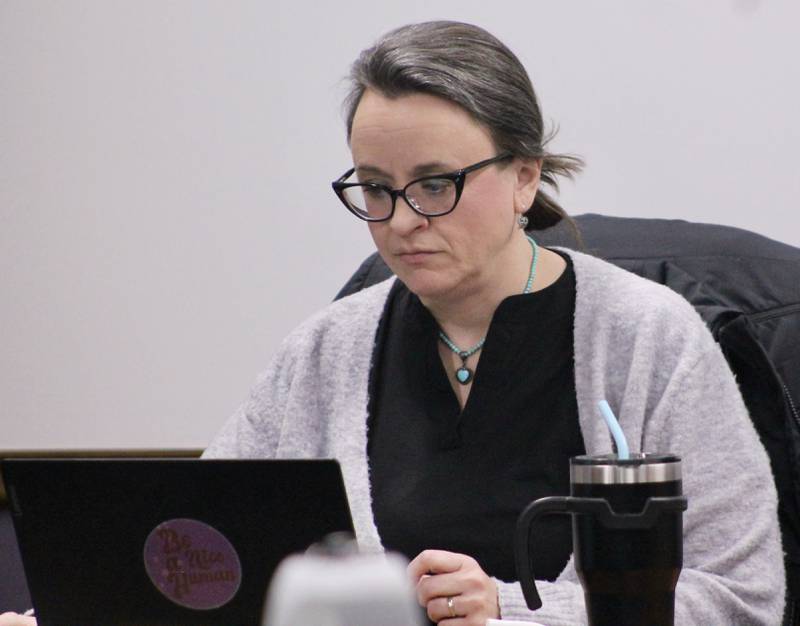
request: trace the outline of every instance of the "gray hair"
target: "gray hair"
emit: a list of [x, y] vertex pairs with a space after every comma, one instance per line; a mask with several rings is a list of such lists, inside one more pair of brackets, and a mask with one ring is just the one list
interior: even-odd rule
[[[507, 151], [518, 157], [530, 159], [541, 159], [541, 181], [558, 190], [558, 176], [573, 177], [583, 167], [583, 161], [576, 156], [548, 153], [544, 148], [554, 133], [545, 135], [540, 108], [528, 74], [519, 60], [502, 42], [486, 31], [474, 25], [449, 21], [434, 21], [403, 26], [386, 34], [371, 47], [363, 50], [352, 66], [350, 74], [351, 88], [343, 103], [349, 141], [357, 107], [365, 91], [371, 89], [391, 98], [413, 93], [425, 93], [437, 96], [459, 105], [489, 131], [498, 151]], [[553, 225], [565, 218], [572, 222], [558, 203], [548, 194], [540, 190], [526, 215], [529, 219], [529, 229], [543, 229]]]

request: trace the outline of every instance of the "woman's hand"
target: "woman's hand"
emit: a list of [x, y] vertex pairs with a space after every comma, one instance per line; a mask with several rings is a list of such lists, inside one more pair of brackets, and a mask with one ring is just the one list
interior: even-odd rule
[[36, 626], [37, 623], [34, 617], [25, 616], [9, 612], [0, 614], [0, 626]]
[[425, 608], [430, 619], [438, 624], [449, 626], [485, 626], [487, 619], [499, 619], [499, 611], [496, 586], [493, 580], [485, 573], [473, 558], [462, 554], [438, 550], [424, 550], [408, 565], [408, 571], [416, 590], [418, 601]]

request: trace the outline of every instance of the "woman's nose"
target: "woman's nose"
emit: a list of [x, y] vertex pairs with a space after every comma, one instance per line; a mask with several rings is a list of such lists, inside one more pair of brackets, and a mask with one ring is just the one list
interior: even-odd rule
[[411, 208], [413, 206], [418, 210], [419, 206], [414, 198], [410, 198], [406, 199], [401, 196], [397, 198], [394, 213], [389, 222], [389, 226], [396, 232], [401, 235], [407, 234], [419, 228], [428, 226], [429, 219]]

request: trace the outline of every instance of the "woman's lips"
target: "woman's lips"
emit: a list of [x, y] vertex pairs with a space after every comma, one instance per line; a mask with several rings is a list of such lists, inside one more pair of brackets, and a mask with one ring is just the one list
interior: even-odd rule
[[428, 261], [436, 253], [431, 251], [410, 251], [408, 252], [401, 253], [397, 256], [404, 262], [410, 265], [419, 265]]

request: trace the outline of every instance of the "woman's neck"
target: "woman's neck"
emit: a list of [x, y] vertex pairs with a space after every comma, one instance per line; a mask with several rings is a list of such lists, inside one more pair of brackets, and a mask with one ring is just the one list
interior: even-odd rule
[[[476, 281], [454, 292], [435, 298], [423, 300], [423, 304], [429, 309], [441, 328], [456, 345], [466, 348], [472, 346], [485, 337], [495, 310], [505, 298], [523, 292], [530, 275], [533, 250], [529, 240], [520, 233], [508, 245], [506, 253], [497, 255], [490, 266]], [[537, 265], [541, 265], [541, 254]]]

